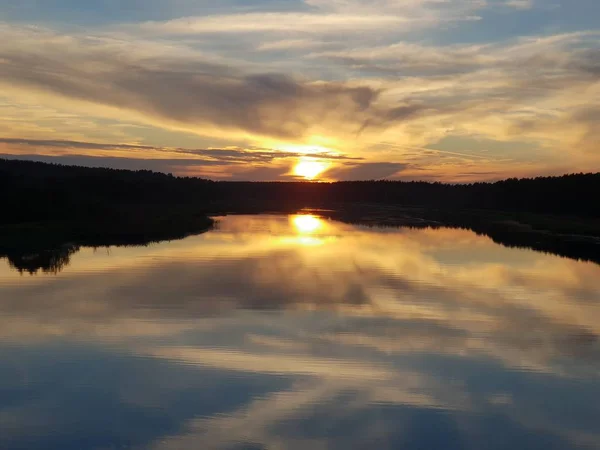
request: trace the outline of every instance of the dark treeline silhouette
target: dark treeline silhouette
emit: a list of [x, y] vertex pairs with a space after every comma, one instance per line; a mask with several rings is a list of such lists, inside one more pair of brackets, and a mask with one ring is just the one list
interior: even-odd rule
[[384, 214], [380, 212], [352, 213], [331, 211], [322, 214], [344, 222], [372, 227], [439, 228], [448, 227], [464, 229], [472, 231], [479, 235], [488, 237], [498, 244], [511, 248], [529, 249], [540, 252], [551, 254], [582, 261], [589, 261], [600, 265], [600, 223], [592, 224], [584, 230], [592, 235], [573, 234], [575, 225], [569, 223], [569, 233], [551, 232], [547, 228], [560, 228], [564, 224], [543, 221], [538, 223], [541, 228], [535, 228], [530, 225], [507, 220], [502, 216], [491, 216], [465, 212], [459, 214], [449, 215], [439, 211], [431, 213], [421, 210], [404, 210], [395, 214]]
[[157, 206], [172, 209], [193, 207], [202, 212], [215, 213], [234, 210], [239, 212], [255, 209], [291, 210], [304, 207], [330, 207], [343, 203], [373, 203], [385, 205], [418, 206], [441, 209], [478, 209], [600, 218], [600, 174], [573, 174], [556, 177], [541, 177], [530, 179], [510, 179], [493, 183], [449, 184], [423, 182], [367, 181], [324, 183], [290, 182], [217, 182], [198, 178], [180, 177], [143, 170], [137, 171], [66, 166], [44, 163], [0, 159], [0, 190], [3, 194], [3, 212], [0, 223], [11, 223], [80, 217], [117, 218], [124, 214], [145, 214], [144, 207], [158, 212]]
[[[590, 261], [600, 265], [600, 242], [582, 236], [567, 238], [563, 236], [549, 233], [529, 232], [521, 232], [490, 225], [479, 225], [473, 224], [469, 226], [462, 225], [455, 227], [475, 231], [477, 234], [490, 237], [496, 243], [507, 247], [524, 248], [583, 261]], [[0, 258], [8, 258], [9, 266], [21, 273], [37, 274], [40, 270], [44, 273], [57, 274], [70, 264], [71, 257], [81, 249], [82, 245], [70, 243], [55, 243], [51, 245], [43, 244], [37, 247], [27, 246], [5, 248], [0, 242]], [[399, 224], [386, 226], [416, 228], [439, 228], [447, 226], [424, 221], [420, 224], [413, 223], [406, 225]], [[109, 240], [102, 247], [123, 245]], [[365, 224], [360, 220], [346, 220], [346, 222], [358, 224]], [[148, 245], [154, 242], [139, 242], [131, 245]], [[92, 245], [95, 249], [99, 246]], [[376, 227], [382, 227], [379, 223]]]
[[63, 244], [47, 248], [43, 248], [30, 252], [23, 249], [15, 249], [9, 250], [4, 253], [0, 247], [0, 255], [7, 258], [10, 266], [21, 273], [27, 272], [32, 275], [37, 273], [40, 270], [45, 273], [57, 274], [67, 266], [69, 265], [71, 256], [80, 250], [80, 246], [71, 244]]
[[219, 182], [189, 177], [180, 177], [144, 170], [137, 171], [69, 166], [36, 162], [0, 159], [0, 192], [2, 196], [0, 219], [0, 257], [7, 257], [14, 268], [22, 272], [36, 273], [39, 269], [55, 274], [69, 263], [70, 256], [82, 246], [143, 245], [161, 240], [176, 239], [211, 228], [212, 220], [206, 216], [229, 213], [296, 212], [303, 208], [321, 208], [323, 214], [342, 221], [372, 225], [431, 227], [447, 226], [465, 228], [490, 237], [496, 242], [507, 246], [526, 247], [571, 258], [600, 262], [600, 174], [577, 174], [529, 179], [510, 179], [493, 183], [453, 184], [417, 182], [369, 181], [322, 183], [294, 182]]

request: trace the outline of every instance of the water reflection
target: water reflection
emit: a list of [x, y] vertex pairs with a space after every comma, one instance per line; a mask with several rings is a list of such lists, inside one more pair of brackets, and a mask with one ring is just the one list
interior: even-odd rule
[[323, 220], [313, 215], [307, 214], [302, 214], [300, 215], [291, 216], [291, 220], [294, 226], [299, 234], [310, 234], [314, 233], [323, 227]]
[[38, 249], [35, 251], [10, 251], [6, 253], [6, 257], [10, 266], [15, 269], [21, 274], [26, 272], [32, 275], [41, 271], [48, 274], [56, 274], [69, 265], [71, 256], [80, 250], [80, 246], [71, 244], [55, 245], [51, 248]]
[[[490, 237], [494, 242], [510, 248], [532, 249], [578, 260], [595, 262], [600, 265], [600, 239], [590, 236], [563, 235], [530, 229], [525, 232], [523, 227], [512, 224], [492, 222], [482, 222], [470, 223], [467, 216], [461, 221], [454, 223], [453, 227], [475, 231], [479, 235]], [[17, 270], [22, 274], [26, 272], [32, 275], [39, 273], [56, 274], [65, 268], [70, 262], [70, 257], [82, 247], [90, 244], [57, 243], [29, 243], [23, 248], [15, 245], [9, 240], [7, 247], [6, 242], [0, 243], [0, 259], [7, 258], [9, 265]], [[308, 247], [322, 245], [326, 240], [335, 240], [335, 235], [329, 235], [326, 227], [328, 222], [324, 218], [309, 214], [299, 214], [288, 217], [294, 233], [280, 239]], [[376, 215], [372, 217], [367, 215], [365, 218], [351, 219], [370, 226], [381, 223], [387, 226], [426, 229], [432, 228], [439, 229], [444, 228], [438, 223], [411, 217], [396, 218]], [[133, 241], [120, 239], [118, 243], [112, 242], [110, 237], [101, 238], [102, 244], [93, 243], [94, 248], [108, 248], [116, 245], [133, 246], [150, 245], [160, 241], [136, 236]], [[163, 240], [180, 239], [184, 236], [179, 235], [175, 237], [164, 236]], [[339, 213], [333, 211], [324, 211], [336, 217]], [[37, 241], [40, 236], [32, 236]]]
[[[567, 449], [600, 447], [598, 394], [600, 390], [600, 266], [530, 251], [505, 248], [469, 231], [452, 229], [368, 229], [308, 216], [241, 216], [221, 218], [218, 229], [203, 235], [145, 248], [115, 248], [108, 253], [84, 249], [71, 256], [71, 265], [58, 275], [23, 278], [5, 264], [0, 270], [0, 448], [59, 449], [149, 448], [154, 449], [224, 448], [416, 448]], [[320, 245], [308, 245], [301, 239], [314, 239]]]

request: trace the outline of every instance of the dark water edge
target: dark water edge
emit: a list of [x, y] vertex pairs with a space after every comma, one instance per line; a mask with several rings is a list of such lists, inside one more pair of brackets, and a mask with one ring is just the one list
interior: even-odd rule
[[[371, 227], [416, 228], [452, 228], [465, 229], [490, 238], [496, 243], [511, 248], [524, 248], [581, 261], [587, 261], [600, 264], [600, 221], [589, 219], [495, 211], [469, 210], [452, 211], [424, 208], [355, 203], [338, 205], [333, 209], [265, 209], [248, 206], [235, 211], [215, 211], [214, 215], [259, 214], [312, 214], [346, 223]], [[10, 266], [22, 273], [58, 273], [69, 264], [71, 256], [79, 251], [80, 247], [144, 246], [158, 242], [182, 239], [188, 236], [208, 231], [214, 226], [215, 220], [203, 214], [183, 210], [176, 213], [163, 211], [159, 214], [139, 214], [138, 210], [134, 216], [113, 217], [109, 220], [27, 223], [0, 227], [0, 258], [7, 258]]]
[[164, 212], [160, 214], [113, 217], [109, 220], [61, 221], [30, 223], [0, 226], [0, 259], [7, 258], [10, 266], [22, 273], [35, 274], [40, 271], [47, 273], [57, 273], [69, 265], [71, 256], [78, 252], [82, 247], [96, 248], [118, 246], [144, 246], [164, 241], [179, 240], [191, 235], [199, 234], [209, 230], [214, 226], [215, 220], [202, 214], [176, 214]]
[[509, 248], [523, 248], [576, 260], [593, 262], [600, 265], [600, 221], [593, 219], [495, 211], [469, 210], [455, 211], [405, 207], [393, 207], [377, 205], [348, 205], [343, 208], [332, 210], [314, 211], [324, 216], [346, 223], [378, 227], [440, 228], [444, 227], [464, 229], [472, 231], [479, 235], [488, 237], [496, 243]]

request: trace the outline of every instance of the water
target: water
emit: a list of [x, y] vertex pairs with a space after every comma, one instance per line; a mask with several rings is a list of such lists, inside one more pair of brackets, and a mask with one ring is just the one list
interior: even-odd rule
[[0, 448], [33, 450], [180, 449], [587, 449], [600, 448], [600, 266], [527, 250], [505, 248], [469, 231], [448, 229], [392, 229], [357, 227], [308, 216], [232, 216], [219, 219], [219, 228], [206, 234], [144, 247], [72, 250], [58, 264], [29, 276], [0, 260]]

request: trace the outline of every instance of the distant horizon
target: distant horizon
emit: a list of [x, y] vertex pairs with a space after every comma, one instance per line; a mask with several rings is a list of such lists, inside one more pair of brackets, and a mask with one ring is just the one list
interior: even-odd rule
[[593, 0], [227, 0], [149, 0], [145, 1], [65, 0], [24, 0], [0, 4], [0, 155], [45, 158], [111, 167], [144, 168], [184, 176], [251, 181], [387, 179], [436, 181], [456, 183], [600, 171], [600, 81], [600, 2]]
[[[376, 182], [380, 181], [399, 182], [405, 182], [440, 183], [450, 185], [455, 185], [479, 183], [493, 183], [505, 181], [511, 179], [526, 180], [540, 178], [556, 178], [568, 176], [587, 175], [600, 175], [600, 171], [593, 171], [571, 172], [545, 175], [545, 174], [521, 177], [509, 177], [487, 180], [476, 181], [448, 182], [415, 179], [389, 178], [354, 179], [339, 180], [309, 179], [299, 176], [288, 179], [270, 180], [258, 180], [226, 178], [212, 178], [193, 175], [179, 175], [175, 173], [158, 170], [150, 166], [146, 167], [121, 167], [116, 160], [107, 162], [114, 162], [114, 165], [96, 165], [86, 164], [86, 161], [97, 159], [92, 157], [85, 158], [79, 163], [77, 156], [73, 157], [46, 157], [38, 155], [23, 155], [17, 156], [0, 154], [0, 160], [49, 164], [51, 164], [68, 167], [133, 171], [150, 171], [154, 173], [162, 174], [182, 178], [196, 178], [200, 180], [219, 182], [283, 183], [323, 183], [356, 182]], [[148, 162], [152, 163], [152, 160], [137, 160], [134, 162]]]

